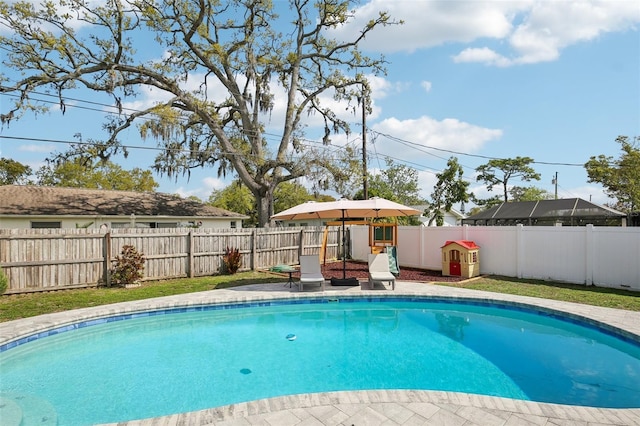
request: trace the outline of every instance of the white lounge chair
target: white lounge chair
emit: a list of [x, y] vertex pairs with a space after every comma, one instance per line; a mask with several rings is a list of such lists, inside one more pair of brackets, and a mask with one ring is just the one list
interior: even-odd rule
[[396, 277], [390, 272], [389, 261], [389, 257], [387, 253], [383, 253], [379, 254], [369, 254], [368, 263], [369, 286], [372, 290], [374, 287], [374, 282], [380, 282], [384, 285], [385, 282], [389, 282], [392, 287], [392, 290], [395, 290], [395, 283]]
[[300, 264], [300, 271], [299, 290], [303, 292], [303, 284], [320, 284], [323, 292], [325, 289], [325, 278], [322, 276], [319, 255], [301, 255], [299, 260]]

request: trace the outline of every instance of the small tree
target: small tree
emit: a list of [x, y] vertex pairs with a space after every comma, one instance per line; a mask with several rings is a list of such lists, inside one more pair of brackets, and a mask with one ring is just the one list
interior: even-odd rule
[[478, 172], [477, 181], [485, 183], [488, 191], [492, 191], [494, 187], [501, 184], [503, 191], [504, 202], [508, 202], [508, 185], [509, 181], [515, 178], [519, 178], [523, 181], [540, 180], [540, 174], [535, 171], [530, 165], [534, 160], [529, 157], [518, 157], [514, 159], [492, 159], [486, 164], [480, 166], [475, 170]]
[[530, 201], [547, 200], [554, 199], [554, 195], [544, 189], [533, 186], [524, 187], [520, 186], [514, 186], [509, 189], [509, 193], [511, 196], [512, 201], [519, 202], [526, 201]]
[[145, 258], [143, 254], [138, 252], [133, 245], [124, 245], [120, 255], [115, 257], [115, 265], [111, 272], [111, 282], [120, 285], [132, 284], [143, 278]]
[[0, 158], [0, 185], [11, 185], [15, 184], [22, 185], [31, 183], [29, 177], [33, 170], [28, 166], [11, 159], [2, 157], [4, 158]]
[[444, 222], [443, 210], [449, 212], [453, 208], [453, 204], [460, 202], [468, 202], [470, 197], [468, 192], [469, 182], [463, 179], [463, 170], [454, 156], [448, 160], [447, 169], [436, 175], [438, 180], [431, 195], [431, 200], [428, 207], [424, 213], [429, 219], [428, 225], [431, 226], [435, 220], [437, 226], [442, 226]]
[[155, 191], [159, 185], [154, 179], [151, 171], [138, 168], [127, 170], [110, 161], [94, 161], [90, 159], [77, 157], [71, 160], [62, 159], [67, 154], [59, 154], [47, 160], [48, 164], [41, 167], [36, 173], [38, 179], [37, 184], [44, 186], [73, 187], [146, 192], [144, 191]]
[[601, 155], [597, 157], [592, 156], [585, 166], [589, 178], [588, 182], [596, 182], [602, 184], [606, 190], [607, 195], [617, 200], [615, 207], [619, 210], [626, 212], [632, 212], [640, 208], [640, 145], [640, 138], [637, 137], [631, 142], [627, 136], [619, 136], [615, 141], [621, 145], [622, 153], [620, 158], [616, 160], [612, 157]]

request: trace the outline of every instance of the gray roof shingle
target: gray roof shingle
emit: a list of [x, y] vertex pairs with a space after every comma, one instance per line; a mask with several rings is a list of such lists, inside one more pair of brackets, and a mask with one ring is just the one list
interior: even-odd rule
[[468, 217], [464, 221], [468, 223], [475, 220], [525, 219], [530, 218], [548, 218], [571, 217], [624, 217], [625, 214], [605, 206], [601, 206], [579, 198], [572, 198], [568, 199], [546, 200], [502, 203]]
[[243, 215], [208, 205], [192, 200], [184, 199], [177, 195], [163, 193], [147, 192], [119, 191], [94, 189], [11, 185], [0, 186], [0, 215], [34, 215], [97, 216], [127, 216], [133, 214], [137, 216], [213, 217], [220, 218], [247, 218]]

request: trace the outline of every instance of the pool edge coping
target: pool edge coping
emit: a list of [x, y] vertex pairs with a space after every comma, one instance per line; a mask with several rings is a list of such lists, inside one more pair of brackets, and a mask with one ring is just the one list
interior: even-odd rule
[[[250, 304], [298, 299], [327, 298], [334, 294], [345, 298], [364, 297], [380, 297], [384, 294], [394, 297], [431, 297], [464, 302], [502, 303], [508, 306], [518, 307], [566, 316], [571, 319], [581, 321], [593, 326], [599, 327], [640, 344], [640, 326], [628, 327], [635, 324], [632, 317], [640, 324], [640, 312], [531, 297], [481, 291], [419, 283], [407, 283], [421, 286], [428, 286], [432, 289], [441, 288], [457, 290], [445, 292], [440, 291], [432, 292], [398, 290], [388, 293], [377, 290], [365, 290], [358, 292], [325, 291], [321, 292], [291, 292], [275, 295], [267, 290], [256, 294], [246, 293], [239, 297], [229, 297], [240, 293], [243, 287], [268, 286], [270, 284], [262, 284], [237, 287], [233, 290], [222, 289], [153, 298], [78, 309], [48, 314], [0, 323], [0, 348], [28, 336], [33, 336], [79, 323], [83, 323], [117, 316], [132, 315], [152, 311], [191, 308], [205, 305]], [[620, 322], [619, 315], [626, 318]]]
[[[452, 392], [412, 390], [382, 390], [378, 391], [345, 391], [295, 395], [258, 400], [150, 419], [135, 420], [119, 423], [119, 425], [141, 425], [152, 420], [162, 419], [173, 424], [171, 419], [188, 419], [188, 424], [201, 424], [198, 419], [215, 422], [271, 412], [275, 409], [305, 408], [309, 402], [313, 406], [332, 404], [342, 404], [345, 400], [358, 404], [380, 403], [406, 401], [416, 397], [418, 401], [425, 402], [497, 409], [518, 413], [545, 416], [551, 413], [550, 418], [577, 419], [613, 424], [629, 424], [624, 418], [640, 422], [640, 409], [618, 409], [562, 405]], [[314, 292], [280, 291], [275, 285], [258, 284], [241, 287], [178, 295], [86, 308], [0, 323], [0, 345], [31, 335], [75, 323], [113, 316], [153, 310], [174, 309], [210, 304], [248, 303], [303, 298], [314, 298], [338, 295], [345, 297], [380, 297], [386, 293], [378, 290], [338, 291], [330, 289], [324, 292]], [[621, 331], [638, 341], [640, 337], [640, 312], [631, 311], [523, 296], [519, 296], [420, 283], [399, 282], [394, 292], [388, 295], [411, 297], [423, 297], [428, 296], [502, 303], [562, 313], [596, 325], [611, 327], [616, 333]]]

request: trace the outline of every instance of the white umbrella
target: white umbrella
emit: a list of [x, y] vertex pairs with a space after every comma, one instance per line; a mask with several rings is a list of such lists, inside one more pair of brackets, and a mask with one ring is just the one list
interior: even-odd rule
[[285, 210], [270, 217], [274, 220], [315, 219], [322, 218], [346, 219], [361, 218], [412, 216], [422, 214], [417, 210], [392, 201], [377, 197], [366, 200], [355, 200], [341, 199], [336, 201], [322, 202], [309, 201]]
[[[330, 218], [342, 220], [343, 242], [343, 248], [345, 241], [345, 220], [357, 218], [391, 217], [410, 216], [419, 215], [421, 212], [417, 210], [392, 201], [377, 197], [372, 197], [371, 199], [365, 200], [355, 200], [341, 199], [336, 201], [324, 202], [319, 202], [309, 201], [286, 210], [271, 216], [271, 220], [282, 220]], [[359, 283], [355, 279], [346, 281], [346, 256], [343, 254], [343, 281], [349, 285], [356, 285]]]

